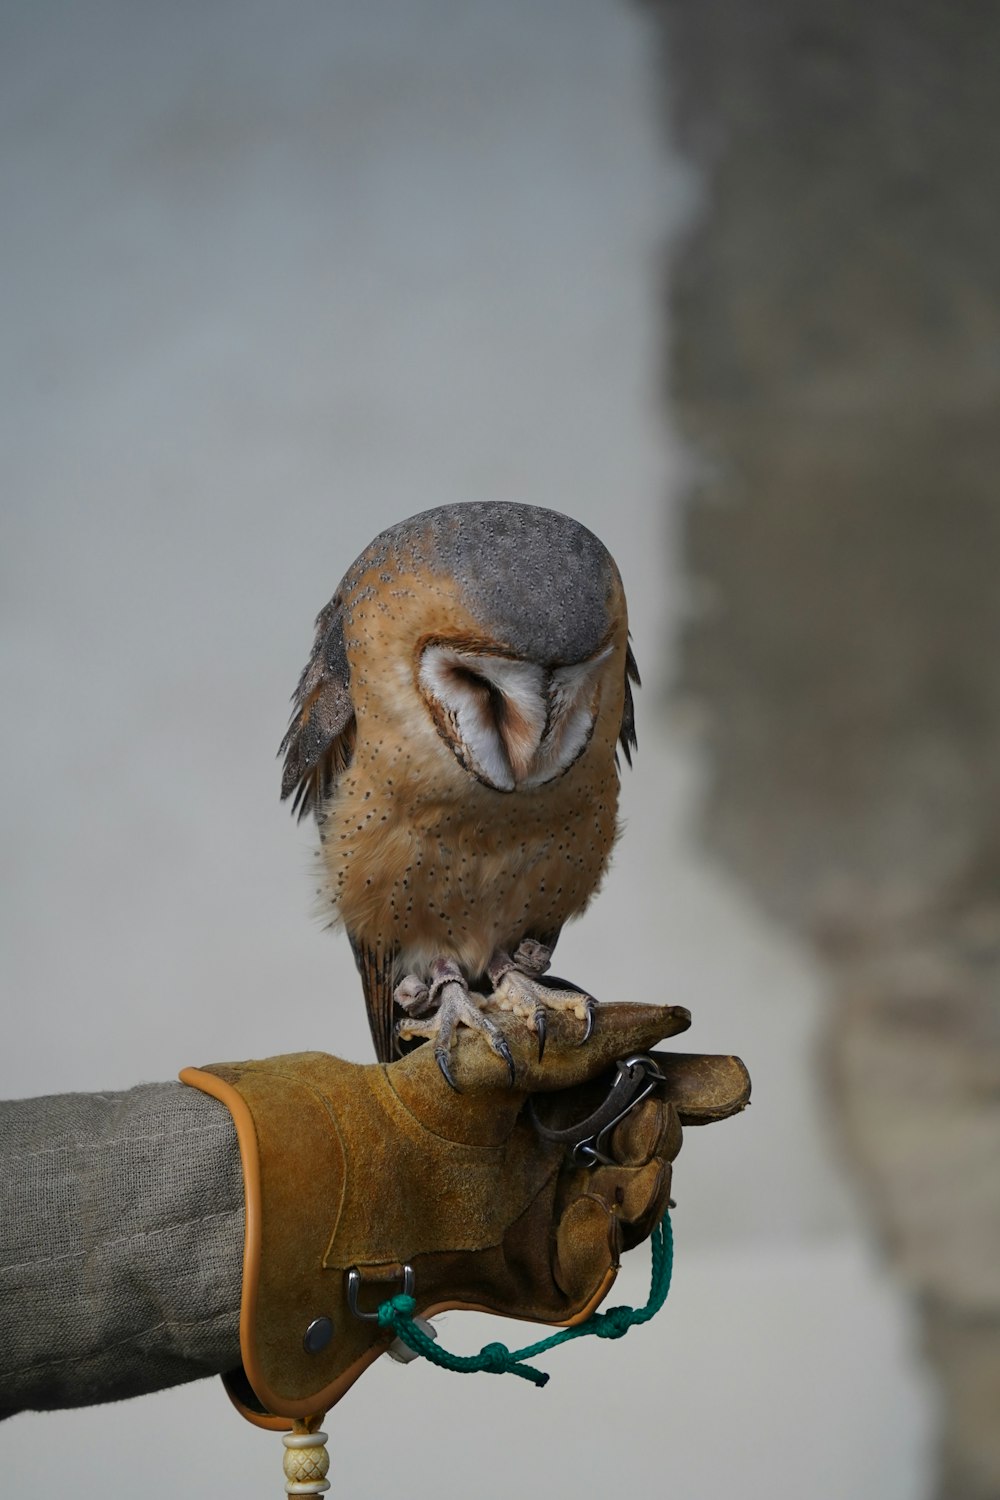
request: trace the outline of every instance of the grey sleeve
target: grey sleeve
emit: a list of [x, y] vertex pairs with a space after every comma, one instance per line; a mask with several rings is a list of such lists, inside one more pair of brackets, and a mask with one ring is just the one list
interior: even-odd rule
[[244, 1222], [242, 1177], [235, 1131], [227, 1109], [216, 1101], [180, 1083], [144, 1085], [123, 1093], [71, 1095], [0, 1103], [0, 1418], [21, 1410], [77, 1406], [129, 1397], [230, 1369], [239, 1364], [238, 1328]]

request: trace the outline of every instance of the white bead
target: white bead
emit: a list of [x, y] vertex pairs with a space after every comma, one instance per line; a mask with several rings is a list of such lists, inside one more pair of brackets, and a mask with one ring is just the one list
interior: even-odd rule
[[330, 1457], [326, 1449], [327, 1437], [326, 1432], [284, 1434], [282, 1440], [286, 1450], [282, 1467], [286, 1477], [285, 1492], [290, 1495], [316, 1495], [324, 1492], [331, 1486], [325, 1476], [329, 1471]]
[[[396, 1338], [386, 1351], [390, 1359], [400, 1364], [406, 1365], [420, 1357], [416, 1350], [411, 1349], [402, 1339]], [[432, 1340], [438, 1340], [438, 1330], [429, 1320], [416, 1316], [413, 1320], [416, 1327]]]

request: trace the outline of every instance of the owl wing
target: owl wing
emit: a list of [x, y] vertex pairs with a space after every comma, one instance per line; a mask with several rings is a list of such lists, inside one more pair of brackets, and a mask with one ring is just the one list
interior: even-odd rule
[[341, 599], [337, 594], [317, 617], [314, 647], [293, 696], [293, 714], [278, 753], [284, 756], [281, 799], [293, 796], [293, 810], [300, 819], [311, 811], [317, 817], [341, 774], [350, 765], [356, 737], [356, 722], [350, 691], [350, 670], [345, 648]]
[[623, 714], [619, 737], [619, 742], [627, 762], [631, 767], [632, 753], [637, 747], [637, 742], [632, 685], [641, 686], [641, 681], [635, 657], [630, 644], [627, 648]]
[[348, 934], [361, 979], [371, 1034], [378, 1060], [383, 1063], [392, 1061], [399, 1053], [396, 1045], [394, 1003], [394, 992], [398, 977], [396, 963], [397, 949], [372, 949], [355, 942], [354, 937]]

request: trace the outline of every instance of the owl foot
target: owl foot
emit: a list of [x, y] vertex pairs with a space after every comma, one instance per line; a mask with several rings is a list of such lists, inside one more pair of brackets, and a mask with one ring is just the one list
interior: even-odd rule
[[500, 949], [493, 955], [487, 970], [493, 986], [493, 993], [489, 1003], [491, 1008], [508, 1011], [527, 1021], [538, 1037], [538, 1055], [540, 1061], [544, 1054], [547, 1032], [547, 1013], [554, 1011], [570, 1012], [585, 1023], [581, 1046], [592, 1034], [596, 1002], [590, 994], [572, 989], [554, 989], [538, 982], [538, 977], [549, 969], [551, 952], [545, 945], [533, 939], [524, 939], [512, 958]]
[[[412, 975], [406, 976], [397, 987], [394, 997], [397, 1004], [408, 1012], [407, 1018], [397, 1023], [396, 1032], [401, 1039], [422, 1038], [433, 1040], [435, 1059], [447, 1084], [459, 1093], [450, 1068], [450, 1052], [458, 1026], [463, 1025], [483, 1033], [495, 1053], [503, 1059], [508, 1071], [510, 1085], [514, 1084], [515, 1068], [509, 1046], [498, 1027], [484, 1015], [457, 965], [453, 961], [443, 959], [434, 961], [430, 987]], [[419, 1016], [433, 1009], [426, 1019], [413, 1019]]]

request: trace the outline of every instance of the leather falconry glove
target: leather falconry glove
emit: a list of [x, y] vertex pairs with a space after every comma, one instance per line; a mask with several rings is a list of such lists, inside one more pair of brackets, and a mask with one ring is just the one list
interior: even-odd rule
[[506, 1066], [481, 1036], [465, 1032], [452, 1057], [457, 1093], [444, 1085], [431, 1047], [420, 1047], [388, 1065], [358, 1065], [319, 1052], [185, 1069], [180, 1078], [225, 1103], [237, 1124], [246, 1192], [246, 1229], [241, 1318], [242, 1370], [224, 1378], [231, 1397], [249, 1421], [280, 1429], [329, 1409], [392, 1341], [394, 1335], [369, 1317], [383, 1300], [406, 1289], [421, 1316], [452, 1308], [482, 1310], [547, 1324], [573, 1325], [593, 1313], [612, 1285], [622, 1252], [648, 1234], [666, 1209], [682, 1124], [708, 1123], [739, 1111], [749, 1099], [749, 1077], [737, 1058], [653, 1053], [653, 1065], [630, 1061], [691, 1024], [683, 1008], [608, 1003], [597, 1008], [593, 1035], [583, 1047], [571, 1018], [556, 1016], [543, 1060], [537, 1057], [537, 1039], [521, 1020], [503, 1019], [517, 1077], [510, 1087]]

